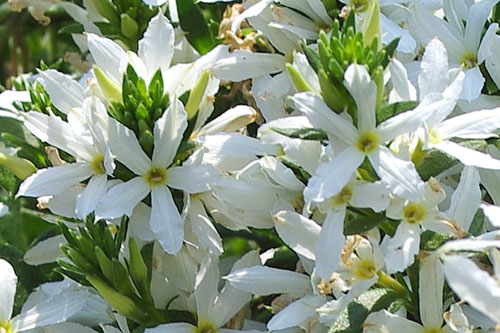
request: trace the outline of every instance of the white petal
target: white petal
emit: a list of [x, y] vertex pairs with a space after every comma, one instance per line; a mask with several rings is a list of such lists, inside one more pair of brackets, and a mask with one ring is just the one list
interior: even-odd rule
[[95, 175], [91, 177], [88, 183], [77, 202], [76, 207], [76, 212], [79, 219], [84, 219], [86, 216], [94, 211], [102, 197], [106, 194], [107, 186], [107, 174], [101, 175]]
[[382, 32], [382, 42], [385, 46], [396, 38], [400, 38], [399, 42], [396, 49], [398, 52], [405, 53], [413, 54], [417, 46], [417, 42], [410, 33], [406, 29], [401, 27], [382, 13], [380, 13], [380, 24]]
[[443, 320], [443, 298], [444, 276], [442, 264], [438, 256], [431, 255], [419, 261], [420, 263], [419, 279], [420, 311], [420, 315], [422, 322], [425, 327], [441, 327]]
[[348, 147], [342, 151], [331, 160], [328, 162], [320, 165], [317, 170], [315, 175], [309, 179], [308, 184], [304, 192], [304, 197], [306, 202], [315, 201], [322, 201], [339, 193], [348, 182], [351, 177], [364, 160], [365, 155], [353, 147]]
[[342, 250], [345, 244], [345, 237], [343, 233], [344, 221], [346, 209], [345, 207], [339, 207], [339, 209], [328, 212], [326, 217], [322, 225], [321, 232], [316, 247], [316, 274], [324, 280], [328, 282], [338, 266], [340, 261]]
[[377, 212], [384, 210], [389, 206], [390, 200], [389, 194], [387, 188], [384, 183], [378, 182], [374, 183], [362, 182], [354, 186], [352, 196], [349, 202], [349, 204], [355, 207], [366, 208], [371, 208]]
[[160, 325], [154, 328], [150, 328], [145, 330], [144, 332], [147, 333], [195, 333], [198, 331], [196, 327], [190, 324], [186, 323], [168, 323], [170, 324], [166, 324]]
[[111, 40], [88, 32], [87, 37], [89, 50], [97, 66], [103, 71], [120, 86], [123, 78], [123, 75], [121, 66], [123, 66], [123, 61], [126, 61], [127, 55], [125, 51], [117, 44]]
[[276, 230], [285, 243], [293, 249], [297, 253], [311, 260], [315, 260], [315, 251], [316, 245], [321, 229], [321, 227], [313, 221], [297, 213], [289, 211], [281, 211], [274, 216]]
[[134, 209], [129, 221], [129, 228], [131, 236], [136, 237], [141, 240], [146, 241], [153, 241], [155, 238], [155, 236], [151, 229], [149, 224], [151, 213], [151, 208], [144, 203], [140, 202]]
[[79, 324], [68, 322], [64, 323], [62, 323], [45, 327], [43, 330], [44, 333], [65, 333], [69, 332], [74, 333], [97, 333], [96, 331], [88, 327]]
[[172, 167], [167, 170], [167, 185], [174, 188], [183, 190], [190, 194], [208, 191], [210, 182], [215, 181], [217, 177], [221, 177], [221, 176], [217, 169], [209, 165], [184, 165], [179, 167]]
[[401, 113], [386, 120], [377, 127], [380, 134], [380, 141], [384, 143], [390, 141], [400, 135], [413, 132], [428, 118], [436, 111], [441, 109], [449, 104], [454, 104], [454, 102], [442, 98], [441, 94], [430, 94], [425, 97], [415, 109]]
[[304, 184], [300, 181], [296, 177], [292, 170], [287, 167], [276, 158], [271, 156], [265, 156], [259, 161], [264, 170], [270, 178], [278, 184], [288, 189], [293, 191], [302, 192], [304, 188]]
[[197, 198], [191, 198], [190, 206], [188, 212], [191, 228], [192, 232], [197, 236], [198, 241], [200, 245], [207, 248], [211, 251], [218, 255], [222, 254], [223, 250], [222, 244], [222, 240], [220, 236], [209, 218], [201, 201]]
[[205, 322], [211, 320], [210, 315], [216, 298], [218, 294], [219, 274], [220, 276], [217, 259], [209, 254], [206, 254], [200, 266], [200, 268], [196, 278], [194, 294], [195, 295], [197, 312], [199, 322]]
[[421, 71], [418, 80], [419, 84], [420, 96], [426, 96], [430, 93], [437, 92], [442, 92], [445, 87], [449, 85], [448, 62], [448, 56], [447, 51], [443, 43], [439, 39], [435, 38], [426, 46], [421, 65]]
[[38, 170], [37, 172], [26, 179], [20, 186], [17, 196], [30, 196], [35, 197], [47, 195], [55, 195], [84, 180], [90, 177], [93, 172], [89, 165], [85, 163], [72, 163]]
[[181, 101], [175, 99], [170, 105], [161, 118], [156, 121], [154, 128], [154, 141], [153, 162], [156, 167], [167, 167], [172, 163], [183, 136], [184, 132], [187, 127], [187, 114]]
[[385, 259], [387, 271], [391, 274], [396, 272], [400, 272], [404, 270], [414, 262], [415, 256], [419, 251], [420, 237], [420, 226], [403, 222], [401, 222], [396, 231], [394, 237], [389, 242], [387, 252], [385, 255]]
[[137, 175], [142, 175], [149, 171], [151, 164], [149, 157], [143, 151], [133, 131], [129, 129], [111, 117], [108, 120], [107, 126], [109, 133], [109, 144], [112, 152], [116, 157], [116, 159], [122, 163]]
[[226, 57], [220, 59], [213, 65], [212, 70], [215, 77], [221, 80], [227, 80], [237, 82], [260, 76], [266, 74], [272, 74], [280, 72], [284, 70], [286, 61], [282, 55], [265, 53], [253, 53], [245, 51], [234, 51]]
[[42, 241], [38, 243], [25, 253], [23, 260], [30, 265], [34, 265], [35, 266], [54, 262], [58, 259], [64, 257], [64, 255], [60, 248], [61, 244], [66, 244], [65, 236], [59, 235]]
[[36, 136], [41, 140], [67, 152], [75, 157], [89, 161], [93, 159], [95, 151], [89, 144], [76, 135], [68, 123], [56, 116], [48, 116], [39, 112], [32, 111], [23, 114], [24, 120], [24, 125]]
[[8, 322], [10, 319], [12, 314], [14, 302], [14, 298], [16, 293], [17, 280], [18, 280], [13, 268], [6, 260], [0, 258], [0, 298], [2, 301], [0, 304], [0, 322]]
[[492, 48], [494, 41], [497, 37], [496, 33], [499, 28], [499, 23], [493, 23], [488, 26], [487, 30], [484, 35], [478, 51], [477, 58], [479, 64], [483, 63], [491, 54], [496, 54]]
[[76, 313], [82, 310], [86, 305], [87, 301], [91, 296], [91, 294], [85, 291], [73, 293], [66, 293], [58, 294], [38, 304], [34, 307], [25, 312], [23, 312], [14, 318], [12, 320], [11, 324], [14, 331], [22, 331], [59, 323], [64, 322]]
[[496, 109], [471, 112], [454, 117], [445, 121], [435, 128], [440, 138], [445, 139], [454, 137], [465, 138], [487, 138], [495, 135], [494, 131], [500, 127], [500, 109], [496, 108]]
[[239, 29], [242, 22], [246, 19], [252, 17], [257, 16], [271, 4], [274, 0], [263, 0], [252, 6], [244, 10], [243, 14], [238, 15], [236, 19], [232, 22], [231, 31], [235, 32]]
[[325, 130], [330, 135], [332, 135], [348, 143], [355, 143], [358, 137], [358, 130], [349, 122], [337, 114], [327, 106], [323, 100], [317, 96], [310, 93], [300, 93], [294, 95], [293, 100], [296, 106], [301, 112], [305, 113], [308, 118], [314, 126]]
[[467, 17], [467, 24], [465, 30], [465, 39], [467, 48], [471, 51], [475, 51], [478, 50], [483, 29], [485, 23], [493, 8], [498, 2], [498, 0], [483, 0], [483, 1], [476, 3], [470, 7]]
[[393, 314], [385, 310], [381, 310], [383, 311], [376, 312], [369, 315], [363, 325], [365, 333], [391, 333], [395, 332], [416, 333], [424, 333], [425, 329], [421, 326], [415, 322], [411, 321], [407, 319]]
[[184, 237], [184, 222], [176, 206], [169, 190], [163, 186], [157, 186], [152, 189], [152, 209], [150, 221], [150, 225], [153, 232], [154, 232], [163, 248], [168, 254], [176, 254], [181, 248]]
[[450, 207], [446, 213], [446, 216], [450, 217], [456, 222], [457, 226], [466, 231], [468, 231], [481, 201], [481, 193], [479, 185], [480, 181], [479, 173], [477, 169], [473, 167], [465, 166], [461, 174], [460, 181], [452, 196]]
[[409, 82], [408, 75], [406, 69], [402, 63], [394, 57], [389, 64], [389, 69], [391, 74], [391, 78], [393, 89], [397, 96], [398, 97], [390, 102], [409, 101], [417, 99], [416, 90], [410, 80]]
[[478, 310], [496, 322], [500, 322], [500, 289], [496, 280], [492, 278], [489, 274], [481, 270], [469, 259], [459, 256], [446, 256], [444, 262], [444, 270], [448, 284], [455, 293], [463, 300], [467, 302], [474, 308]]
[[175, 35], [173, 27], [165, 16], [159, 12], [149, 23], [148, 27], [144, 34], [144, 38], [139, 41], [139, 46], [138, 55], [143, 60], [147, 67], [148, 72], [150, 79], [154, 74], [160, 68], [163, 74], [170, 66], [174, 51], [174, 43]]
[[310, 278], [306, 275], [290, 271], [268, 267], [254, 266], [255, 267], [246, 268], [238, 270], [225, 277], [231, 284], [235, 288], [259, 295], [263, 295], [287, 293], [294, 295], [303, 295], [311, 292], [311, 287]]
[[106, 195], [101, 200], [99, 205], [96, 210], [96, 215], [102, 218], [119, 218], [124, 215], [131, 216], [134, 209], [139, 202], [146, 197], [150, 190], [143, 177], [136, 177], [126, 182], [116, 185], [110, 189]]
[[344, 84], [356, 103], [358, 111], [358, 130], [363, 132], [372, 130], [376, 127], [375, 118], [375, 108], [377, 97], [377, 86], [372, 80], [364, 65], [352, 64], [346, 69], [344, 80]]
[[84, 98], [83, 89], [77, 82], [66, 75], [55, 70], [50, 69], [48, 70], [39, 72], [41, 78], [40, 82], [49, 95], [51, 101], [55, 107], [65, 114], [69, 113], [70, 109], [75, 108], [79, 108], [82, 106]]
[[474, 100], [479, 97], [482, 89], [485, 82], [485, 79], [482, 74], [478, 65], [476, 67], [469, 69], [465, 71], [465, 76], [463, 88], [461, 95], [461, 99], [464, 99], [469, 102]]
[[277, 314], [271, 318], [267, 325], [268, 329], [272, 331], [276, 331], [285, 329], [300, 325], [316, 315], [316, 309], [325, 303], [325, 297], [312, 295], [308, 295], [290, 304], [285, 308], [283, 309]]
[[500, 206], [491, 205], [484, 203], [480, 206], [488, 220], [492, 225], [496, 227], [500, 227]]
[[368, 157], [376, 173], [392, 192], [397, 195], [413, 201], [417, 201], [423, 193], [423, 183], [412, 162], [405, 161], [397, 158], [387, 147], [381, 146], [378, 150], [368, 155]]
[[443, 141], [434, 146], [434, 148], [438, 149], [456, 158], [461, 162], [466, 165], [471, 166], [475, 166], [480, 168], [493, 169], [497, 170], [500, 169], [500, 160], [494, 159], [490, 155], [474, 150], [461, 146], [453, 142], [449, 141]]

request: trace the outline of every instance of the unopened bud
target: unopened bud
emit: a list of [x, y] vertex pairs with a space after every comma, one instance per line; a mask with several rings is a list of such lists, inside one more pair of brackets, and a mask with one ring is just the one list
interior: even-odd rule
[[17, 177], [22, 180], [26, 179], [28, 177], [32, 174], [37, 170], [33, 163], [28, 160], [14, 156], [8, 155], [0, 152], [0, 164], [6, 168], [11, 172]]

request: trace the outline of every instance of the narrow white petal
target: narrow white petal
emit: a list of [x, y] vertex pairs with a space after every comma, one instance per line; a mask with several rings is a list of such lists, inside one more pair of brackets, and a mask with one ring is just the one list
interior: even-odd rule
[[424, 333], [425, 329], [421, 326], [415, 322], [411, 321], [407, 319], [393, 314], [385, 310], [381, 310], [383, 311], [376, 312], [369, 315], [363, 325], [363, 332], [368, 333], [391, 333], [395, 332], [416, 333]]
[[313, 126], [323, 129], [330, 135], [337, 137], [345, 142], [352, 143], [356, 142], [358, 135], [358, 130], [351, 123], [335, 113], [335, 112], [328, 107], [322, 99], [317, 96], [310, 93], [300, 93], [294, 95], [293, 100], [297, 108], [306, 115], [311, 122]]
[[384, 210], [389, 206], [390, 200], [389, 193], [387, 189], [386, 185], [381, 182], [370, 183], [366, 182], [363, 182], [354, 186], [352, 196], [349, 202], [349, 204], [355, 207], [366, 208], [370, 208], [377, 212]]
[[385, 261], [387, 270], [390, 274], [403, 271], [415, 261], [415, 255], [419, 252], [420, 238], [420, 226], [403, 222], [398, 227], [394, 236], [389, 242], [387, 250], [385, 254]]
[[209, 184], [221, 176], [217, 169], [210, 165], [184, 165], [179, 167], [172, 167], [167, 170], [167, 185], [174, 188], [183, 190], [190, 194], [208, 191], [210, 188]]
[[454, 102], [442, 98], [441, 94], [430, 94], [425, 97], [415, 109], [401, 113], [386, 120], [377, 127], [377, 129], [380, 134], [380, 141], [384, 143], [392, 140], [401, 134], [410, 133], [416, 130], [419, 126], [423, 124], [426, 119], [430, 117], [433, 113], [449, 104], [454, 104]]
[[496, 109], [471, 112], [446, 120], [438, 126], [436, 126], [436, 130], [439, 134], [440, 138], [445, 139], [454, 137], [465, 138], [487, 138], [495, 135], [494, 131], [500, 127], [500, 109], [496, 108]]
[[24, 120], [24, 125], [36, 136], [41, 140], [67, 152], [75, 157], [91, 161], [95, 153], [95, 151], [90, 144], [86, 142], [75, 133], [67, 122], [56, 116], [49, 116], [39, 112], [32, 111], [23, 114]]
[[488, 220], [492, 225], [496, 227], [500, 227], [500, 206], [491, 205], [484, 203], [480, 206]]
[[434, 146], [434, 148], [438, 149], [456, 158], [465, 165], [478, 167], [480, 168], [493, 169], [497, 170], [500, 169], [500, 160], [492, 158], [490, 155], [471, 149], [460, 146], [460, 145], [450, 141], [443, 141]]
[[211, 251], [218, 255], [222, 254], [223, 250], [221, 237], [218, 233], [213, 224], [209, 218], [201, 201], [197, 198], [191, 198], [190, 205], [188, 212], [191, 228], [192, 232], [197, 236], [198, 241], [200, 245], [207, 248]]
[[394, 91], [397, 96], [396, 100], [391, 101], [393, 102], [406, 101], [416, 100], [417, 98], [416, 89], [408, 78], [408, 74], [403, 64], [398, 60], [394, 57], [389, 64], [389, 68], [391, 75], [391, 80]]
[[111, 40], [88, 32], [87, 37], [89, 50], [97, 66], [102, 70], [113, 80], [120, 86], [123, 78], [122, 67], [121, 69], [122, 64], [127, 58], [126, 52], [117, 44]]
[[141, 202], [139, 202], [133, 211], [129, 221], [129, 229], [130, 235], [144, 241], [153, 241], [155, 238], [155, 236], [151, 229], [149, 224], [151, 212], [151, 208], [145, 204]]
[[134, 132], [123, 125], [114, 119], [110, 117], [107, 122], [107, 126], [109, 133], [109, 144], [112, 152], [116, 157], [116, 159], [122, 163], [137, 175], [142, 175], [149, 171], [152, 162], [142, 149]]
[[294, 251], [308, 259], [315, 260], [315, 251], [316, 245], [321, 228], [317, 223], [297, 213], [290, 211], [281, 211], [274, 216], [276, 230], [285, 243], [293, 249]]
[[79, 324], [68, 322], [65, 323], [62, 323], [45, 327], [44, 326], [43, 332], [46, 333], [65, 333], [69, 332], [74, 333], [96, 333], [98, 332], [90, 328]]
[[151, 197], [152, 201], [152, 209], [150, 221], [151, 228], [157, 237], [163, 249], [170, 254], [176, 254], [181, 248], [184, 237], [184, 222], [175, 204], [171, 194], [167, 187], [163, 186], [157, 186], [152, 189]]
[[68, 76], [55, 70], [50, 69], [48, 70], [39, 72], [41, 78], [40, 82], [49, 95], [51, 101], [57, 109], [66, 114], [73, 108], [79, 108], [82, 106], [84, 99], [83, 88], [74, 80]]
[[93, 172], [90, 166], [85, 163], [72, 163], [38, 170], [37, 172], [26, 179], [20, 186], [17, 196], [26, 196], [37, 197], [47, 195], [55, 195], [84, 180], [90, 177]]
[[485, 82], [485, 79], [482, 74], [478, 65], [476, 67], [469, 69], [465, 70], [464, 86], [461, 94], [461, 98], [469, 102], [470, 102], [478, 98]]
[[220, 272], [219, 274], [218, 262], [215, 257], [209, 254], [206, 254], [200, 266], [200, 268], [196, 278], [194, 294], [195, 295], [197, 312], [199, 322], [204, 322], [210, 320], [211, 318], [210, 314], [217, 296]]
[[183, 136], [184, 132], [187, 127], [187, 114], [181, 101], [174, 99], [161, 118], [156, 121], [154, 128], [154, 141], [153, 162], [155, 166], [162, 167], [168, 167], [172, 163]]
[[66, 244], [66, 241], [63, 235], [59, 235], [42, 241], [38, 243], [25, 253], [23, 260], [30, 265], [34, 265], [35, 266], [54, 262], [58, 259], [64, 257], [64, 255], [60, 248], [61, 244]]
[[241, 81], [267, 74], [272, 74], [280, 72], [284, 70], [286, 62], [285, 57], [279, 54], [259, 53], [253, 53], [245, 51], [235, 51], [224, 57], [219, 59], [212, 65], [212, 70], [215, 77], [221, 80], [229, 80], [235, 82]]
[[43, 301], [27, 311], [20, 314], [14, 318], [12, 320], [11, 324], [14, 331], [23, 331], [45, 326], [64, 322], [79, 311], [80, 311], [85, 307], [88, 300], [91, 296], [91, 294], [85, 291], [73, 293], [66, 293], [58, 294]]
[[335, 195], [340, 192], [363, 161], [366, 156], [354, 147], [348, 147], [342, 151], [331, 160], [319, 166], [315, 175], [309, 179], [307, 187], [304, 191], [304, 195], [306, 202], [315, 201], [322, 201]]
[[84, 219], [86, 216], [94, 211], [102, 197], [106, 194], [107, 186], [107, 174], [101, 175], [95, 175], [91, 177], [87, 185], [78, 200], [76, 206], [76, 212], [79, 219]]
[[467, 302], [474, 308], [478, 310], [496, 322], [500, 322], [500, 289], [496, 280], [491, 277], [488, 273], [478, 268], [476, 264], [469, 259], [459, 256], [445, 256], [444, 265], [444, 270], [448, 284], [455, 293], [463, 300]]
[[174, 45], [175, 35], [173, 27], [165, 16], [160, 11], [149, 23], [148, 27], [144, 34], [144, 38], [139, 41], [139, 46], [138, 55], [143, 60], [147, 67], [148, 72], [150, 79], [154, 74], [160, 68], [163, 74], [170, 66], [174, 51]]
[[292, 170], [287, 167], [276, 158], [271, 156], [265, 156], [259, 161], [264, 170], [270, 178], [278, 184], [290, 190], [295, 191], [302, 192], [304, 188], [304, 184], [296, 177]]
[[377, 86], [372, 80], [364, 65], [352, 64], [346, 69], [344, 80], [344, 84], [356, 103], [358, 111], [358, 130], [363, 131], [369, 131], [374, 129], [376, 125], [375, 120], [375, 108], [377, 96]]
[[0, 304], [0, 322], [6, 322], [10, 320], [12, 314], [14, 302], [14, 298], [16, 293], [17, 280], [18, 280], [13, 268], [6, 260], [0, 258], [0, 298], [2, 301]]
[[448, 62], [448, 56], [447, 51], [443, 43], [439, 39], [435, 38], [426, 46], [421, 65], [421, 71], [418, 79], [420, 94], [421, 97], [426, 96], [431, 93], [441, 93], [445, 87], [447, 87], [449, 83]]
[[274, 331], [282, 330], [303, 324], [305, 322], [316, 315], [316, 309], [325, 303], [325, 296], [308, 295], [290, 304], [279, 312], [279, 313], [272, 317], [267, 326], [269, 330]]
[[346, 208], [344, 207], [339, 207], [339, 209], [328, 212], [322, 226], [316, 248], [316, 274], [324, 280], [328, 282], [338, 266], [340, 261], [342, 250], [345, 244], [345, 238], [343, 231]]
[[479, 206], [481, 201], [481, 193], [479, 185], [480, 181], [481, 180], [477, 169], [469, 166], [465, 166], [461, 174], [460, 181], [452, 196], [450, 207], [446, 213], [446, 215], [455, 221], [458, 227], [466, 231], [468, 231]]
[[131, 216], [134, 209], [139, 202], [146, 197], [150, 190], [143, 177], [136, 177], [126, 182], [116, 185], [110, 189], [106, 195], [101, 200], [99, 205], [96, 210], [96, 215], [102, 218], [119, 218], [124, 215]]
[[311, 287], [310, 278], [306, 275], [290, 271], [268, 267], [254, 266], [255, 267], [246, 268], [238, 270], [225, 277], [231, 284], [235, 288], [255, 294], [262, 295], [289, 293], [293, 295], [303, 295], [311, 292]]
[[388, 148], [381, 146], [378, 150], [368, 155], [368, 157], [376, 173], [395, 195], [414, 201], [418, 201], [423, 192], [423, 183], [412, 162], [402, 160], [396, 157]]
[[431, 255], [419, 261], [420, 263], [419, 279], [420, 311], [420, 315], [422, 322], [425, 327], [441, 327], [443, 320], [443, 297], [444, 277], [443, 266], [438, 256]]
[[145, 333], [196, 333], [198, 329], [194, 326], [190, 324], [186, 323], [168, 323], [170, 324], [166, 324], [160, 325], [154, 328], [150, 328], [145, 330]]
[[483, 29], [485, 23], [493, 8], [498, 2], [498, 0], [483, 0], [483, 1], [476, 3], [470, 7], [467, 17], [467, 22], [465, 30], [465, 37], [466, 45], [469, 50], [474, 51], [478, 50]]
[[235, 32], [239, 29], [242, 22], [246, 19], [252, 17], [257, 16], [269, 6], [274, 0], [263, 0], [252, 6], [244, 10], [244, 12], [238, 16], [237, 17], [233, 22], [231, 28], [233, 32]]
[[492, 48], [494, 42], [497, 37], [496, 33], [499, 28], [499, 23], [494, 23], [489, 25], [484, 35], [478, 50], [477, 55], [477, 59], [479, 64], [483, 63], [491, 54], [496, 55], [496, 54]]

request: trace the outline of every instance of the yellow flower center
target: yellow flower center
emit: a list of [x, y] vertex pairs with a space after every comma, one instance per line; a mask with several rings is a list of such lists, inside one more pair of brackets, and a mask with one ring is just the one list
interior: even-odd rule
[[104, 165], [104, 156], [100, 154], [96, 155], [91, 163], [92, 171], [93, 169], [94, 174], [99, 175], [105, 174], [106, 172]]
[[441, 139], [435, 131], [433, 129], [429, 131], [429, 142], [432, 144], [437, 144], [441, 142], [442, 141]]
[[462, 57], [461, 62], [462, 66], [466, 69], [469, 69], [475, 67], [477, 64], [477, 58], [475, 54], [471, 52], [466, 52]]
[[354, 273], [357, 278], [363, 280], [367, 280], [375, 276], [376, 274], [376, 270], [374, 262], [370, 260], [360, 260], [356, 265], [354, 269]]
[[366, 10], [368, 6], [368, 0], [351, 0], [350, 3], [351, 8], [357, 13], [360, 13]]
[[198, 326], [197, 330], [196, 328], [196, 333], [218, 333], [218, 329], [211, 323], [200, 323]]
[[145, 175], [146, 182], [148, 183], [150, 187], [161, 186], [159, 185], [164, 185], [166, 184], [167, 176], [167, 170], [163, 168], [160, 168], [152, 167]]
[[332, 204], [335, 206], [345, 205], [349, 202], [351, 198], [353, 193], [352, 188], [348, 185], [346, 185], [340, 192], [331, 199]]
[[426, 328], [424, 331], [424, 333], [443, 333], [443, 330], [440, 328]]
[[364, 133], [360, 133], [356, 144], [356, 148], [360, 151], [367, 154], [373, 151], [377, 148], [379, 141], [377, 134], [374, 132], [366, 132]]
[[405, 221], [411, 224], [416, 224], [421, 222], [424, 218], [426, 214], [426, 209], [419, 203], [411, 203], [407, 205], [406, 205], [403, 210], [403, 217]]
[[10, 322], [3, 322], [5, 323], [0, 323], [0, 333], [13, 333], [13, 330], [11, 326]]

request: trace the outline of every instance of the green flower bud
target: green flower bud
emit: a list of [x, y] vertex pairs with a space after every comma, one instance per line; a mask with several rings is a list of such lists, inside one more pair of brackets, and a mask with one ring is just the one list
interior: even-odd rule
[[94, 71], [96, 78], [103, 93], [106, 98], [110, 100], [114, 100], [123, 103], [122, 96], [122, 92], [119, 86], [108, 77], [98, 66], [94, 66]]
[[0, 153], [0, 164], [6, 168], [11, 172], [17, 177], [22, 180], [26, 179], [28, 177], [32, 174], [38, 170], [31, 161], [15, 156]]
[[133, 236], [129, 241], [129, 247], [130, 257], [129, 268], [132, 279], [140, 295], [151, 304], [153, 303], [150, 292], [150, 283], [148, 277], [148, 269], [144, 261], [141, 253]]
[[121, 31], [124, 36], [131, 39], [135, 37], [138, 33], [139, 27], [136, 21], [127, 14], [125, 13], [120, 15], [121, 23]]
[[91, 0], [92, 3], [97, 9], [102, 16], [108, 19], [112, 26], [118, 26], [119, 24], [119, 19], [118, 14], [116, 10], [116, 8], [110, 0]]
[[288, 63], [287, 62], [286, 67], [286, 68], [288, 72], [294, 86], [298, 92], [307, 92], [305, 91], [313, 92], [313, 90], [308, 83], [301, 74], [292, 64]]
[[185, 109], [188, 115], [188, 120], [192, 119], [196, 115], [202, 101], [209, 79], [210, 75], [208, 71], [204, 71], [197, 84], [193, 88], [190, 93], [188, 100], [186, 104]]

